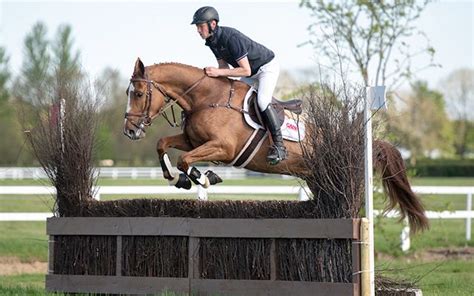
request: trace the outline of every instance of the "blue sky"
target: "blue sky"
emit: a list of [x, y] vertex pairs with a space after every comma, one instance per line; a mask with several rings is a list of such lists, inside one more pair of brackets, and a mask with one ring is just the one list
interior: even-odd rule
[[[51, 39], [60, 23], [72, 25], [76, 48], [81, 51], [81, 58], [84, 69], [94, 77], [107, 66], [118, 69], [125, 77], [130, 75], [136, 58], [141, 57], [145, 64], [173, 61], [201, 67], [217, 64], [214, 57], [197, 33], [194, 26], [189, 25], [194, 11], [202, 5], [211, 5], [217, 8], [221, 17], [221, 25], [235, 27], [252, 38], [275, 51], [279, 56], [282, 68], [293, 71], [317, 66], [318, 60], [309, 46], [297, 47], [309, 38], [307, 28], [311, 21], [308, 9], [298, 8], [299, 1], [139, 1], [12, 1], [0, 0], [0, 45], [6, 48], [10, 59], [10, 69], [16, 73], [21, 65], [23, 54], [23, 39], [36, 21], [42, 21], [47, 25]], [[440, 79], [459, 67], [474, 67], [474, 1], [437, 1], [428, 7], [416, 25], [427, 34], [437, 52], [435, 62], [442, 64], [443, 68], [426, 70], [419, 75], [434, 87]], [[420, 46], [414, 39], [413, 48]]]

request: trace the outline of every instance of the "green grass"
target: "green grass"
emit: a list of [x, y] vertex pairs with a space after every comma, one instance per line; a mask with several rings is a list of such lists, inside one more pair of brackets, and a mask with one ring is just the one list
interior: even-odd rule
[[410, 178], [410, 181], [412, 185], [417, 186], [474, 186], [474, 177], [456, 177], [452, 178], [440, 177], [426, 177], [422, 178]]
[[51, 212], [54, 206], [54, 200], [51, 196], [33, 195], [17, 196], [19, 195], [0, 195], [0, 212]]
[[376, 253], [382, 253], [390, 256], [399, 257], [403, 257], [409, 255], [413, 255], [423, 250], [437, 248], [444, 248], [463, 247], [467, 246], [474, 247], [474, 241], [466, 241], [465, 236], [465, 219], [430, 219], [430, 230], [410, 236], [411, 244], [410, 251], [406, 254], [401, 251], [400, 242], [400, 236], [403, 226], [402, 224], [398, 223], [396, 219], [378, 218], [375, 223], [375, 247]]
[[[7, 295], [30, 295], [31, 292], [37, 290], [41, 291], [42, 289], [44, 292], [44, 288], [45, 274], [19, 274], [21, 275], [16, 275], [0, 276], [0, 295], [5, 295], [4, 293], [8, 291], [12, 294], [5, 294]], [[25, 292], [21, 293], [18, 292]], [[18, 293], [20, 294], [13, 294]]]
[[417, 287], [421, 288], [422, 292], [424, 296], [462, 296], [473, 295], [474, 289], [474, 263], [460, 260], [456, 260], [436, 262], [431, 262], [427, 263], [418, 261], [407, 262], [406, 260], [394, 260], [386, 261], [377, 261], [376, 267], [379, 272], [376, 274], [382, 274], [393, 279], [403, 279], [415, 282]]
[[[0, 295], [5, 296], [13, 296], [36, 295], [41, 296], [45, 295], [50, 296], [61, 296], [67, 294], [59, 293], [49, 293], [45, 292], [45, 274], [23, 274], [21, 275], [0, 276]], [[171, 292], [164, 292], [159, 295], [162, 296], [180, 296], [183, 294], [178, 294]], [[73, 294], [77, 296], [84, 295], [91, 295], [89, 294]]]
[[47, 262], [47, 249], [46, 222], [0, 222], [0, 257], [15, 257], [19, 259], [23, 262], [29, 262], [38, 261]]

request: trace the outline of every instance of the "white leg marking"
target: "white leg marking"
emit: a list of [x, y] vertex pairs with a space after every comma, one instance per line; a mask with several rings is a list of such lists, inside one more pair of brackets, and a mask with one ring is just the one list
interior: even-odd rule
[[[199, 184], [206, 188], [209, 186], [209, 181], [207, 177], [206, 175], [205, 177], [205, 175], [201, 173], [201, 175], [197, 181]], [[186, 173], [187, 173], [188, 177], [189, 176], [193, 167], [189, 167]], [[206, 186], [206, 181], [208, 185], [207, 186], [207, 187]]]
[[176, 178], [178, 175], [171, 164], [170, 160], [166, 152], [163, 157], [163, 158], [165, 165], [166, 169], [169, 173], [172, 176], [170, 177]]
[[172, 180], [168, 180], [169, 185], [172, 186], [176, 185], [179, 179], [179, 174], [175, 174], [174, 173], [173, 178]]

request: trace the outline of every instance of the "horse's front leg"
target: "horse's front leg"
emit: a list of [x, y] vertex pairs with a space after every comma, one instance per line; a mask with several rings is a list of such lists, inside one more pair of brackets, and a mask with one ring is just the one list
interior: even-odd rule
[[179, 188], [190, 189], [192, 184], [185, 174], [179, 174], [172, 166], [167, 153], [167, 149], [171, 148], [175, 148], [184, 151], [188, 151], [192, 149], [191, 145], [187, 142], [186, 138], [183, 134], [179, 134], [173, 136], [161, 138], [157, 144], [157, 151], [163, 173], [164, 178], [166, 178], [171, 186], [175, 186]]
[[221, 141], [209, 141], [194, 149], [179, 156], [177, 165], [178, 169], [182, 171], [197, 185], [201, 185], [206, 188], [212, 185], [222, 182], [222, 179], [218, 175], [211, 171], [207, 171], [204, 175], [196, 168], [190, 165], [196, 162], [201, 161], [224, 161], [228, 160], [232, 157], [231, 150], [224, 148]]

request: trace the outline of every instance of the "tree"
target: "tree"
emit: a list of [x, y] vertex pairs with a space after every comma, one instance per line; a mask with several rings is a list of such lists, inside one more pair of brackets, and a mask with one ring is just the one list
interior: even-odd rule
[[9, 93], [6, 85], [11, 75], [8, 68], [9, 57], [7, 57], [5, 49], [2, 47], [0, 47], [0, 106], [5, 102], [7, 102], [9, 97]]
[[[431, 0], [422, 0], [379, 1], [361, 0], [334, 1], [324, 0], [302, 0], [300, 6], [308, 8], [316, 21], [308, 27], [312, 38], [308, 43], [312, 44], [317, 52], [328, 58], [338, 72], [346, 72], [342, 67], [348, 65], [349, 70], [354, 69], [359, 74], [364, 84], [386, 85], [389, 89], [394, 90], [404, 78], [412, 78], [413, 74], [422, 69], [412, 69], [410, 62], [415, 55], [426, 53], [432, 57], [436, 51], [427, 43], [425, 48], [416, 52], [411, 51], [407, 38], [416, 34], [424, 36], [422, 32], [417, 31], [412, 25]], [[397, 58], [396, 54], [404, 58]], [[432, 62], [427, 66], [433, 66]]]
[[67, 95], [66, 89], [70, 83], [81, 78], [80, 52], [73, 52], [73, 45], [72, 30], [69, 25], [62, 25], [58, 28], [54, 42], [52, 43], [53, 63], [54, 71], [58, 86], [57, 90], [59, 93], [57, 94], [58, 98], [65, 98]]
[[20, 100], [26, 103], [37, 104], [39, 99], [45, 96], [45, 92], [51, 80], [50, 63], [49, 43], [46, 38], [47, 32], [46, 26], [42, 23], [38, 21], [33, 27], [31, 32], [25, 37], [24, 46], [24, 57], [20, 77], [16, 80], [14, 90], [15, 90], [14, 95]]
[[0, 48], [0, 128], [0, 139], [3, 139], [0, 143], [0, 165], [19, 165], [20, 157], [26, 155], [21, 155], [23, 141], [22, 140], [22, 136], [21, 129], [15, 115], [15, 109], [12, 101], [10, 98], [10, 93], [8, 89], [8, 83], [11, 77], [8, 62], [9, 64], [9, 59], [4, 48]]
[[468, 151], [469, 146], [474, 146], [474, 142], [469, 142], [470, 137], [469, 133], [474, 124], [474, 117], [473, 113], [474, 107], [474, 69], [468, 69], [466, 68], [453, 71], [442, 83], [442, 88], [446, 98], [448, 111], [455, 120], [454, 123], [455, 127], [454, 132], [454, 143], [455, 153], [463, 159], [464, 159]]
[[401, 111], [399, 116], [393, 118], [394, 122], [393, 126], [401, 144], [411, 151], [410, 161], [411, 165], [415, 165], [417, 160], [438, 149], [445, 152], [449, 152], [451, 140], [452, 129], [445, 110], [445, 105], [443, 95], [439, 92], [429, 89], [426, 82], [418, 81], [412, 84], [412, 93], [408, 97], [406, 101], [406, 105]]
[[45, 91], [46, 88], [51, 81], [51, 73], [49, 70], [51, 58], [49, 52], [49, 43], [47, 39], [46, 40], [47, 30], [46, 26], [43, 23], [39, 22], [34, 25], [32, 30], [25, 38], [25, 47], [23, 64], [21, 70], [21, 75], [16, 87], [13, 89], [17, 90], [16, 95], [22, 100], [34, 104], [38, 102], [38, 98], [44, 97]]

